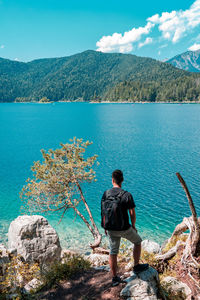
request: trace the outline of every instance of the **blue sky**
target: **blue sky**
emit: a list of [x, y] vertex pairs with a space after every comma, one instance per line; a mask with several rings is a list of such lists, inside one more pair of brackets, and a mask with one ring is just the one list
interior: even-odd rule
[[196, 50], [200, 47], [200, 0], [195, 0], [179, 1], [181, 0], [155, 1], [103, 0], [99, 1], [91, 0], [39, 0], [0, 0], [0, 57], [24, 61], [28, 61], [39, 58], [67, 56], [90, 49], [105, 52], [114, 52], [129, 53], [138, 55], [152, 57], [161, 60], [172, 57], [189, 49]]

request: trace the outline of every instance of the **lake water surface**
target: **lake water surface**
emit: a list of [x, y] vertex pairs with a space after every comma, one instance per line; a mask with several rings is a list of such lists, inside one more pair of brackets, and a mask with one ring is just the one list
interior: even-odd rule
[[[200, 105], [196, 104], [107, 104], [72, 103], [34, 104], [5, 104], [0, 104], [0, 240], [5, 242], [7, 238], [6, 234], [10, 222], [19, 215], [21, 202], [19, 197], [19, 193], [27, 178], [31, 175], [30, 168], [34, 161], [41, 159], [40, 149], [58, 148], [60, 142], [66, 143], [73, 136], [93, 141], [89, 154], [98, 154], [98, 160], [100, 164], [96, 169], [98, 182], [85, 186], [85, 193], [97, 224], [100, 226], [100, 199], [104, 190], [111, 187], [111, 176], [112, 170], [118, 168], [123, 170], [125, 179], [124, 188], [132, 193], [136, 202], [137, 226], [142, 237], [152, 239], [161, 243], [173, 230], [177, 223], [181, 221], [183, 217], [190, 215], [189, 205], [175, 173], [179, 171], [187, 183], [200, 217]], [[70, 212], [64, 218], [60, 225], [58, 225], [58, 216], [47, 215], [48, 219], [58, 232], [63, 246], [84, 249], [90, 238], [90, 234], [84, 224]]]

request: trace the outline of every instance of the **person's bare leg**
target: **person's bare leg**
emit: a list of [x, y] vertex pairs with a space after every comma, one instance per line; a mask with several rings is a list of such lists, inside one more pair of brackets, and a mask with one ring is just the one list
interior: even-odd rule
[[141, 254], [141, 243], [137, 245], [134, 245], [133, 254], [134, 262], [134, 266], [138, 265], [139, 263], [140, 258]]
[[117, 254], [110, 254], [109, 258], [109, 262], [111, 270], [112, 275], [114, 278], [117, 274]]

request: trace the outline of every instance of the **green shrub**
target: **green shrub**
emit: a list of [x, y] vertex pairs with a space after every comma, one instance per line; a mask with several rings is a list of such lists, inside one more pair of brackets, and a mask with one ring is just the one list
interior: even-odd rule
[[43, 279], [45, 283], [48, 287], [50, 287], [62, 280], [70, 279], [71, 278], [76, 274], [90, 268], [90, 262], [84, 259], [82, 256], [78, 255], [69, 255], [69, 254], [65, 256], [65, 262], [58, 262], [52, 265], [50, 269], [46, 272], [43, 275]]

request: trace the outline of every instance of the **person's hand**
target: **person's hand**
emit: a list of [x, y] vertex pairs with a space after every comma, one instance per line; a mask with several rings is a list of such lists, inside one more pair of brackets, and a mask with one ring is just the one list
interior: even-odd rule
[[105, 230], [105, 235], [107, 235], [107, 230]]
[[136, 227], [132, 225], [132, 227], [137, 233], [137, 231]]

